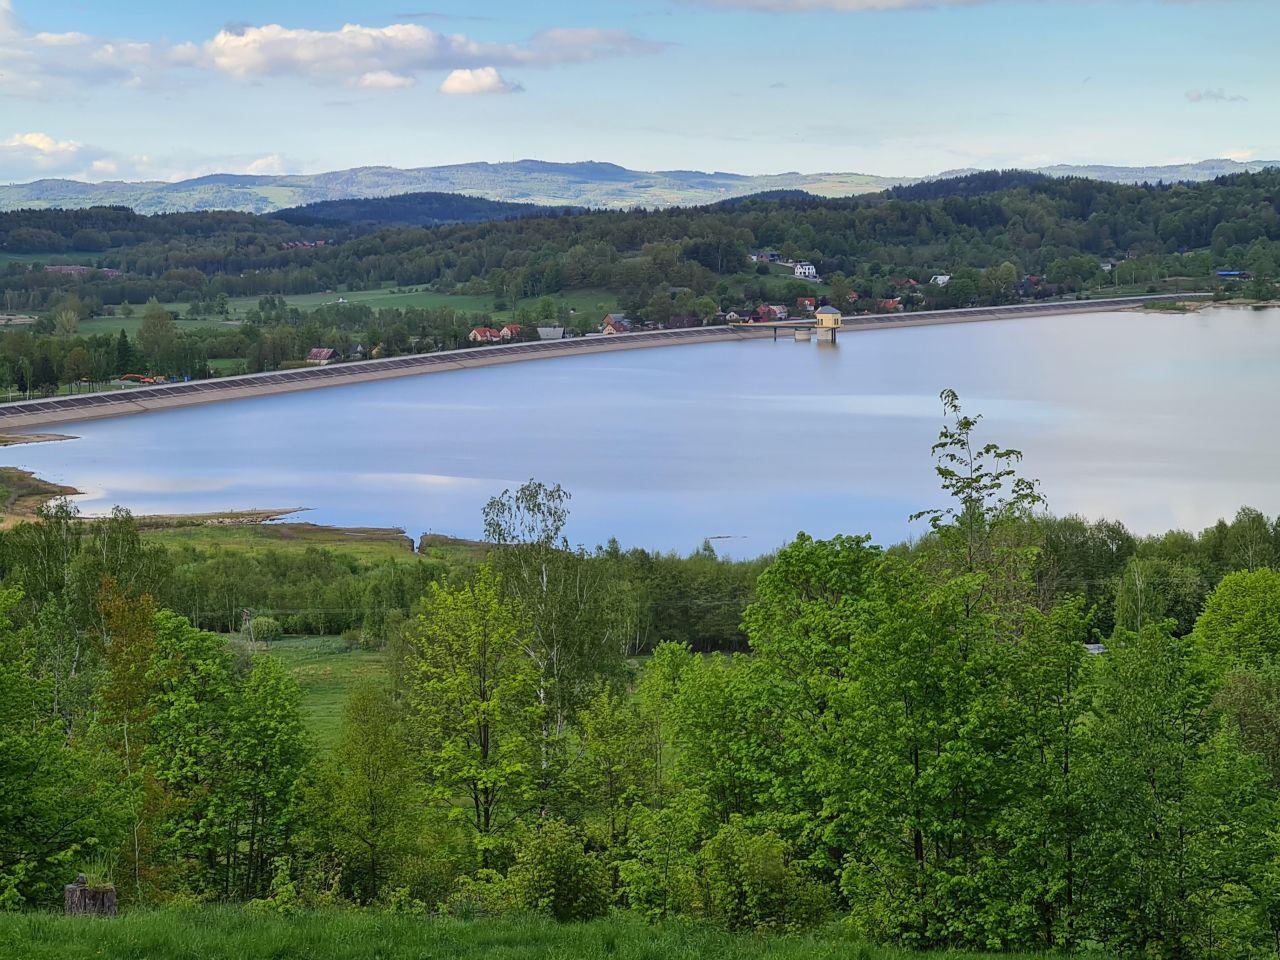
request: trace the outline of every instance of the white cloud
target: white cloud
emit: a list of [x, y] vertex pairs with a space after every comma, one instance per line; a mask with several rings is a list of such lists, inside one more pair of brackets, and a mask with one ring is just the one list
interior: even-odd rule
[[20, 182], [49, 177], [60, 177], [95, 182], [105, 180], [181, 180], [216, 173], [243, 173], [257, 175], [279, 175], [298, 171], [298, 163], [281, 154], [201, 156], [181, 154], [159, 157], [142, 154], [122, 154], [72, 140], [61, 140], [45, 132], [34, 131], [14, 134], [0, 141], [0, 170], [4, 171], [6, 181]]
[[0, 169], [6, 170], [6, 179], [12, 179], [19, 175], [28, 175], [34, 177], [61, 176], [74, 176], [84, 171], [88, 165], [102, 156], [102, 151], [86, 147], [77, 141], [69, 140], [60, 140], [44, 132], [27, 132], [12, 135], [0, 142]]
[[1185, 93], [1186, 100], [1194, 103], [1205, 102], [1245, 102], [1249, 98], [1239, 95], [1229, 94], [1221, 88], [1215, 89], [1190, 90]]
[[480, 42], [461, 34], [443, 34], [418, 24], [395, 24], [381, 28], [349, 24], [332, 31], [294, 29], [275, 24], [223, 30], [202, 47], [202, 63], [208, 67], [241, 80], [272, 76], [299, 76], [318, 83], [346, 83], [371, 89], [403, 88], [419, 74], [442, 69], [481, 70], [492, 64], [538, 66], [591, 61], [607, 56], [653, 52], [661, 47], [622, 31], [594, 29], [553, 29], [536, 34], [525, 44]]
[[299, 29], [276, 24], [228, 26], [206, 41], [187, 41], [173, 44], [91, 36], [80, 32], [34, 33], [25, 28], [14, 12], [12, 0], [0, 0], [0, 92], [49, 97], [69, 94], [80, 88], [116, 83], [136, 87], [172, 84], [175, 69], [185, 69], [256, 81], [273, 77], [295, 77], [320, 85], [345, 85], [373, 91], [410, 88], [424, 74], [507, 66], [544, 67], [659, 51], [664, 47], [624, 31], [589, 28], [559, 28], [542, 31], [521, 42], [484, 42], [461, 34], [445, 34], [416, 23], [398, 23], [374, 28], [350, 23], [333, 30]]
[[284, 158], [278, 154], [272, 154], [255, 159], [246, 165], [244, 172], [253, 175], [279, 175], [286, 172]]
[[355, 81], [355, 85], [364, 89], [379, 90], [403, 89], [415, 86], [416, 80], [411, 76], [400, 75], [384, 70], [365, 73]]
[[449, 95], [469, 95], [507, 93], [514, 93], [523, 90], [520, 85], [506, 81], [494, 67], [484, 67], [475, 69], [456, 69], [447, 76], [439, 88], [440, 92]]
[[26, 148], [42, 155], [60, 155], [73, 154], [81, 149], [81, 145], [77, 142], [68, 140], [60, 141], [55, 139], [47, 134], [39, 132], [26, 133], [14, 135], [4, 141], [0, 145], [9, 148]]

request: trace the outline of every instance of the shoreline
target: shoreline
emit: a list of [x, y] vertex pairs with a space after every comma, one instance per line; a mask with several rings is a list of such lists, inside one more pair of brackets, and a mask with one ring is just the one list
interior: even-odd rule
[[[0, 405], [0, 434], [48, 425], [118, 417], [151, 411], [404, 377], [491, 366], [515, 362], [687, 344], [766, 339], [776, 335], [773, 327], [745, 325], [689, 328], [484, 347], [237, 376], [161, 386]], [[1183, 294], [1031, 304], [868, 316], [844, 323], [840, 332], [847, 333], [947, 324], [1051, 316], [1076, 313], [1123, 311], [1173, 299], [1195, 301], [1210, 295]]]
[[32, 433], [30, 434], [0, 434], [0, 447], [12, 446], [33, 443], [51, 442], [76, 439], [74, 436], [48, 433]]

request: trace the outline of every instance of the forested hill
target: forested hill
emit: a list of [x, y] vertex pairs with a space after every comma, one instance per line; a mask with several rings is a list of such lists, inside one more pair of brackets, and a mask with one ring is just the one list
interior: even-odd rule
[[575, 208], [558, 208], [529, 203], [509, 203], [458, 194], [431, 192], [419, 192], [394, 196], [322, 201], [278, 211], [270, 216], [287, 222], [302, 225], [343, 223], [425, 227], [456, 223], [466, 223], [549, 215], [570, 210]]
[[[884, 298], [902, 296], [901, 309], [989, 303], [1115, 284], [1103, 271], [1112, 263], [1129, 284], [1178, 275], [1210, 284], [1215, 269], [1231, 269], [1275, 279], [1280, 258], [1280, 170], [1191, 185], [1133, 186], [1014, 173], [977, 174], [928, 186], [932, 199], [914, 199], [909, 187], [897, 196], [833, 199], [789, 195], [780, 199], [747, 198], [733, 204], [657, 211], [595, 212], [432, 227], [364, 231], [341, 225], [300, 225], [236, 212], [142, 216], [120, 208], [0, 213], [0, 253], [58, 263], [85, 263], [114, 272], [30, 270], [25, 262], [11, 262], [0, 276], [6, 310], [43, 313], [71, 294], [91, 313], [129, 302], [193, 303], [218, 298], [379, 289], [388, 283], [491, 298], [494, 305], [580, 290], [607, 291], [623, 309], [658, 323], [695, 319], [760, 303], [792, 302], [812, 289], [789, 290], [780, 270], [750, 261], [754, 249], [775, 248], [787, 260], [810, 260], [827, 282], [818, 292], [839, 299], [858, 292], [853, 309], [872, 309]], [[934, 273], [954, 276], [944, 290], [926, 285]], [[1051, 287], [1024, 288], [1026, 276], [1047, 280]]]

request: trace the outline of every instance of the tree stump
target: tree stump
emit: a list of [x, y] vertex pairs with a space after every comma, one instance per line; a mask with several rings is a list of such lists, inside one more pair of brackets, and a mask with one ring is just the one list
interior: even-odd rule
[[117, 913], [117, 895], [114, 886], [90, 887], [84, 874], [80, 874], [75, 882], [64, 886], [64, 911], [66, 915], [83, 915], [107, 917], [115, 917]]

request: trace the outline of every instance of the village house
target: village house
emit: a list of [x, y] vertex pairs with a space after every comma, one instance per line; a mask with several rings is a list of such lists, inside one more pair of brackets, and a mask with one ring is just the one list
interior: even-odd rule
[[781, 253], [775, 250], [760, 250], [754, 252], [750, 255], [752, 262], [759, 263], [776, 263], [781, 262], [782, 258]]
[[510, 341], [518, 337], [522, 330], [521, 325], [515, 324], [506, 324], [500, 332], [500, 336], [503, 341]]
[[771, 322], [786, 321], [789, 317], [789, 310], [783, 305], [762, 305], [756, 310], [755, 317], [756, 322]]
[[313, 348], [308, 354], [305, 362], [309, 365], [326, 365], [338, 361], [338, 355], [336, 350], [332, 348]]
[[929, 283], [938, 287], [944, 287], [948, 285], [952, 279], [950, 275], [936, 275], [931, 277]]
[[890, 312], [894, 312], [901, 311], [902, 307], [902, 297], [885, 299], [880, 300], [878, 305], [880, 310]]
[[819, 275], [815, 266], [811, 262], [803, 261], [796, 264], [794, 268], [794, 274], [797, 279], [815, 281], [819, 281]]
[[600, 332], [605, 335], [611, 335], [630, 332], [632, 326], [624, 314], [609, 313], [605, 316], [602, 322]]
[[502, 343], [502, 338], [501, 333], [497, 330], [493, 328], [485, 326], [472, 328], [467, 338], [471, 343], [484, 344]]
[[798, 308], [804, 312], [811, 314], [815, 312], [817, 308], [817, 299], [813, 297], [799, 297], [796, 302]]

